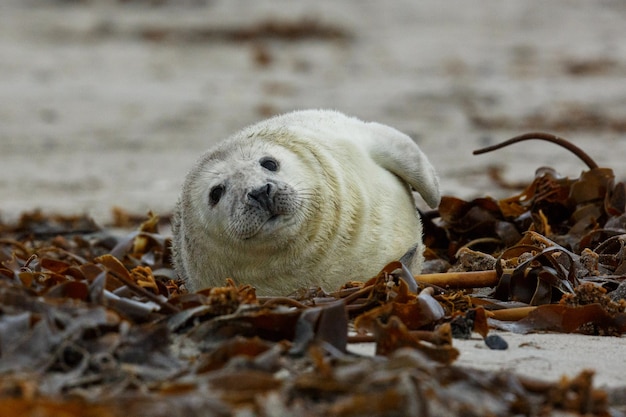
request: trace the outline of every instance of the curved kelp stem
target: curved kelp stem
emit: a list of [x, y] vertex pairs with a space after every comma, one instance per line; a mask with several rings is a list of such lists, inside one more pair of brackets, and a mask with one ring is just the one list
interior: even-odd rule
[[485, 153], [500, 149], [509, 145], [523, 141], [536, 139], [550, 142], [560, 146], [570, 151], [583, 161], [590, 169], [598, 168], [597, 163], [586, 153], [578, 147], [565, 139], [548, 133], [538, 132], [532, 132], [516, 136], [501, 143], [483, 148], [473, 151], [473, 154], [476, 155]]

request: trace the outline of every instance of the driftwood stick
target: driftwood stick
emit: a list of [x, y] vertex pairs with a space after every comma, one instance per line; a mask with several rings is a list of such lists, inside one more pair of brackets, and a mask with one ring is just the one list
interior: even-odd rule
[[418, 283], [422, 283], [434, 285], [445, 288], [460, 288], [458, 289], [481, 287], [489, 287], [497, 285], [498, 281], [497, 271], [493, 270], [488, 270], [486, 271], [456, 272], [425, 274], [415, 275], [415, 279]]
[[486, 313], [489, 318], [491, 318], [503, 321], [516, 321], [520, 320], [524, 318], [538, 307], [534, 306], [529, 306], [527, 307], [517, 307], [497, 310], [487, 311]]

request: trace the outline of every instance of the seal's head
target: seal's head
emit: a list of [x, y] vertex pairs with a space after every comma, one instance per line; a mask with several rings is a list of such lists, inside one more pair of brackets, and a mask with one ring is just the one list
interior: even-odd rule
[[436, 176], [428, 161], [411, 139], [395, 130], [379, 124], [367, 123], [330, 111], [302, 111], [276, 117], [243, 130], [207, 152], [187, 175], [174, 218], [174, 256], [176, 268], [191, 289], [220, 285], [228, 278], [255, 286], [260, 293], [284, 294], [297, 288], [316, 285], [334, 288], [350, 279], [367, 279], [387, 263], [402, 257], [416, 270], [422, 262], [421, 227], [410, 190], [411, 186], [422, 194], [429, 204], [436, 204], [439, 198]]
[[186, 180], [182, 203], [182, 208], [188, 220], [203, 228], [204, 237], [229, 248], [243, 250], [259, 245], [278, 246], [293, 238], [299, 232], [301, 223], [305, 220], [312, 207], [312, 190], [308, 187], [307, 174], [296, 155], [284, 148], [258, 136], [226, 142], [213, 151], [206, 154]]

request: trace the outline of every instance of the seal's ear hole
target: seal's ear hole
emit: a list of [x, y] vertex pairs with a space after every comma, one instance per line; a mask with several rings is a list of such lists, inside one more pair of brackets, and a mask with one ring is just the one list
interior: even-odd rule
[[225, 189], [224, 185], [219, 185], [212, 188], [209, 194], [209, 204], [213, 206], [217, 204], [221, 198], [224, 193]]
[[279, 167], [279, 164], [277, 160], [271, 157], [265, 157], [260, 160], [260, 165], [264, 168], [270, 171], [274, 172], [278, 171]]

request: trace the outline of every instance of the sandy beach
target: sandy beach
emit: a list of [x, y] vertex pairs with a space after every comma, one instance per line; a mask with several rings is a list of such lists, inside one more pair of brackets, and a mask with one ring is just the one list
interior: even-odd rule
[[[566, 137], [588, 152], [600, 165], [613, 168], [618, 178], [626, 178], [626, 51], [626, 5], [619, 1], [588, 2], [575, 0], [504, 2], [495, 0], [436, 2], [317, 1], [313, 2], [223, 0], [147, 1], [79, 1], [5, 0], [0, 9], [0, 214], [4, 220], [15, 219], [22, 211], [40, 208], [46, 212], [87, 213], [103, 224], [109, 222], [113, 205], [135, 213], [171, 213], [186, 171], [204, 149], [242, 127], [277, 113], [306, 108], [333, 108], [361, 118], [389, 124], [411, 135], [439, 171], [443, 194], [466, 198], [489, 195], [499, 198], [515, 192], [498, 187], [488, 174], [490, 166], [499, 168], [506, 182], [530, 182], [537, 167], [549, 165], [564, 175], [576, 177], [586, 166], [567, 151], [542, 142], [527, 143], [482, 156], [472, 156], [471, 151], [528, 131], [546, 131]], [[626, 367], [623, 338], [552, 334], [517, 335], [499, 331], [509, 344], [507, 351], [489, 351], [481, 340], [454, 341], [462, 352], [457, 364], [495, 370], [504, 369], [551, 381], [587, 368], [596, 369], [596, 384], [626, 394]], [[366, 353], [372, 346], [356, 346]]]

